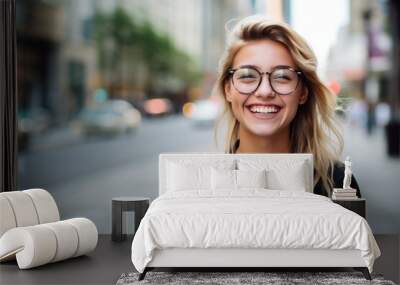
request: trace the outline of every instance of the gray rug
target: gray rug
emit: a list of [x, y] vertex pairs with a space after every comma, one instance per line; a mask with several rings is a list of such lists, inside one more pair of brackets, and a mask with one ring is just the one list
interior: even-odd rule
[[381, 275], [371, 274], [373, 280], [369, 281], [365, 279], [361, 272], [161, 272], [151, 271], [146, 274], [145, 280], [137, 281], [139, 273], [123, 273], [115, 285], [151, 284], [155, 284], [159, 285], [168, 284], [176, 285], [197, 284], [211, 284], [215, 285], [220, 284], [226, 285], [239, 284], [274, 284], [272, 285], [280, 284], [284, 285], [299, 284], [323, 284], [331, 285], [364, 284], [395, 285], [394, 282], [386, 280]]

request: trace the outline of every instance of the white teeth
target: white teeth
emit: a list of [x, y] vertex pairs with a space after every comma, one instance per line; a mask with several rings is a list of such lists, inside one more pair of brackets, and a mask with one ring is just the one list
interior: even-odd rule
[[262, 107], [258, 106], [254, 106], [250, 108], [251, 113], [252, 112], [263, 113], [274, 113], [278, 112], [279, 109], [278, 108], [273, 106], [269, 107]]

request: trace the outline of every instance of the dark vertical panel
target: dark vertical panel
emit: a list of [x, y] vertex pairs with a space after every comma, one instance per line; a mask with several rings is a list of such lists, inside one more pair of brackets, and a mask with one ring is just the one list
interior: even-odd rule
[[123, 206], [123, 202], [121, 201], [114, 201], [113, 199], [112, 204], [112, 240], [115, 241], [122, 241], [123, 239], [122, 224]]
[[[390, 90], [391, 96], [391, 103], [394, 112], [399, 112], [400, 96], [400, 82], [399, 84], [400, 76], [400, 4], [398, 0], [391, 0], [389, 3], [389, 15], [390, 27], [392, 39], [392, 53], [391, 80]], [[395, 114], [395, 119], [400, 120]], [[400, 114], [396, 115], [400, 116]]]
[[392, 40], [391, 67], [390, 74], [389, 97], [392, 113], [391, 119], [385, 128], [386, 135], [387, 151], [388, 156], [395, 157], [400, 157], [400, 82], [399, 84], [400, 76], [400, 27], [399, 29], [400, 21], [400, 3], [396, 0], [391, 0], [389, 3], [389, 17], [390, 29]]
[[17, 190], [17, 113], [16, 66], [16, 38], [15, 15], [15, 0], [1, 0], [0, 3], [0, 134], [0, 192], [7, 191], [13, 191]]

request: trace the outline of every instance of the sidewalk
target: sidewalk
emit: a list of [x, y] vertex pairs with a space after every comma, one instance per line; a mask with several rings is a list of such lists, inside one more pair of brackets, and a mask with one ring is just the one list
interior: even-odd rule
[[77, 130], [70, 126], [65, 126], [60, 128], [50, 130], [45, 132], [44, 134], [32, 136], [28, 151], [32, 152], [67, 146], [81, 143], [86, 139], [81, 136]]
[[400, 158], [390, 158], [386, 153], [386, 145], [384, 129], [380, 128], [375, 129], [372, 135], [368, 136], [365, 130], [352, 126], [347, 125], [344, 131], [345, 145], [342, 160], [348, 155], [350, 156], [353, 164], [353, 172], [359, 184], [363, 197], [367, 199], [367, 219], [374, 233], [384, 234], [396, 233], [400, 233]]

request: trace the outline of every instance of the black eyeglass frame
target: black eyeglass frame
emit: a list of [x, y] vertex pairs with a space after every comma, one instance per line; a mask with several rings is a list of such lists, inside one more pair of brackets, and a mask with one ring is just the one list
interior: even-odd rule
[[[231, 68], [228, 69], [228, 75], [231, 77], [231, 81], [234, 88], [241, 94], [245, 95], [249, 95], [257, 91], [262, 82], [264, 74], [268, 74], [268, 81], [272, 90], [277, 94], [282, 95], [289, 95], [296, 91], [303, 73], [300, 71], [288, 66], [282, 67], [284, 66], [279, 66], [274, 68], [269, 72], [261, 72], [256, 68], [252, 66], [243, 66], [235, 69]], [[283, 69], [292, 71], [296, 73], [298, 77], [298, 80], [295, 87], [292, 92], [286, 93], [281, 93], [276, 91], [273, 86], [271, 82], [271, 78], [270, 75], [277, 70], [281, 70]], [[244, 68], [248, 68], [254, 70], [260, 75], [260, 79], [255, 89], [251, 92], [247, 93], [239, 91], [236, 87], [233, 81], [233, 76], [236, 71]]]

